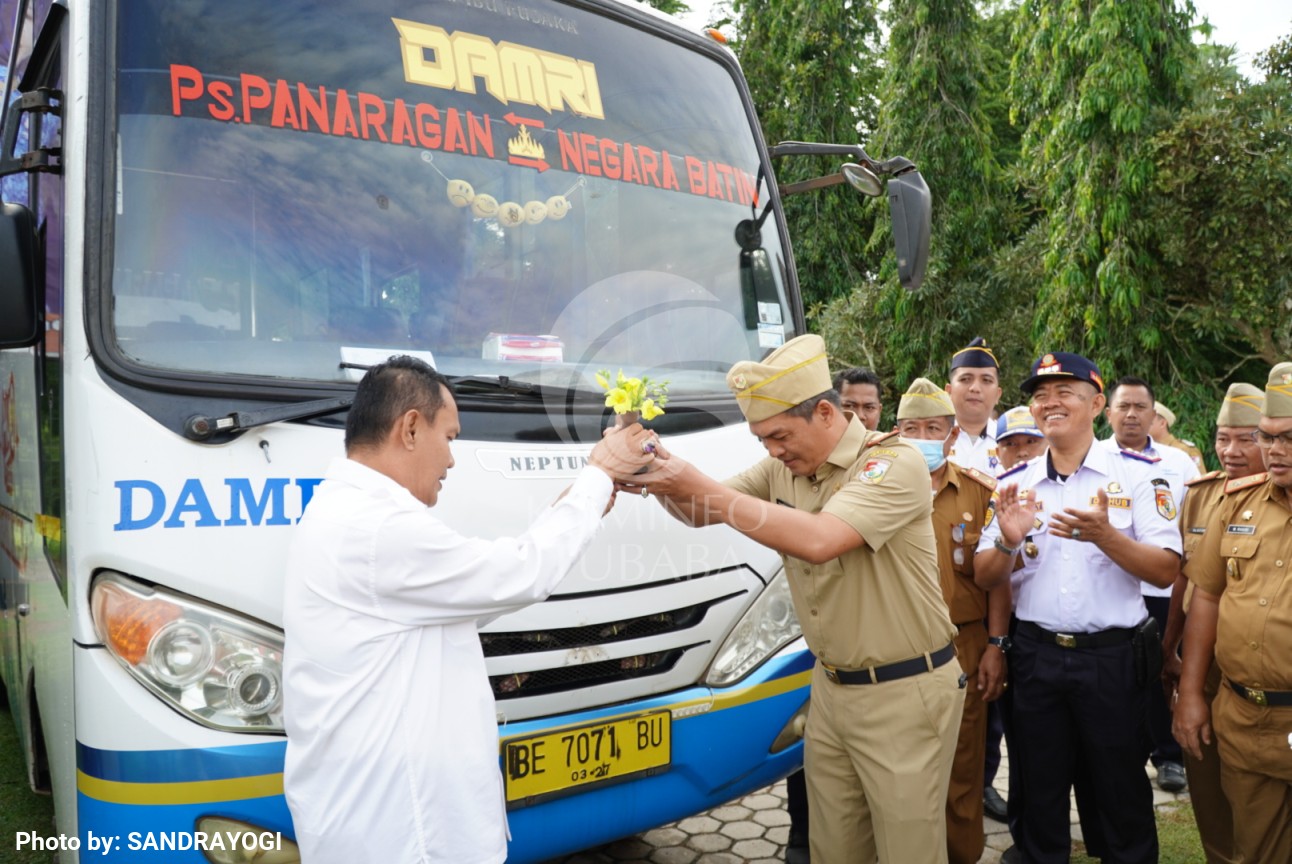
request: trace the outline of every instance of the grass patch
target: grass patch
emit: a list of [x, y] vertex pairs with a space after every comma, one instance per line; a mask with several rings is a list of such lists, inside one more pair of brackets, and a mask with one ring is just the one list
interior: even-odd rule
[[6, 700], [0, 693], [0, 862], [7, 864], [51, 864], [56, 861], [56, 853], [16, 849], [16, 839], [18, 831], [26, 831], [49, 837], [55, 834], [53, 798], [33, 793], [29, 788], [24, 761], [16, 729]]
[[[1159, 864], [1195, 864], [1205, 859], [1190, 801], [1180, 801], [1175, 805], [1156, 808], [1156, 818], [1160, 849]], [[1084, 844], [1077, 842], [1074, 846], [1074, 853], [1071, 859], [1072, 864], [1094, 864], [1099, 860], [1086, 856]]]

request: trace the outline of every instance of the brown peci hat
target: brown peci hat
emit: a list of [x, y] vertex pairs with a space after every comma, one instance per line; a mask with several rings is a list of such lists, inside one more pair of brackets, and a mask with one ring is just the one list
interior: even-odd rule
[[1271, 370], [1265, 390], [1265, 403], [1262, 415], [1269, 418], [1279, 418], [1292, 417], [1292, 362], [1283, 362], [1274, 366]]
[[1264, 406], [1264, 392], [1255, 386], [1245, 383], [1234, 383], [1228, 388], [1216, 420], [1216, 426], [1239, 427], [1254, 427], [1258, 425]]
[[833, 389], [823, 339], [816, 334], [807, 334], [790, 340], [760, 361], [744, 361], [734, 364], [727, 375], [726, 380], [748, 422], [758, 422], [783, 412]]
[[917, 378], [900, 398], [897, 414], [897, 420], [920, 419], [939, 417], [954, 416], [955, 412], [954, 406], [947, 392], [926, 378]]

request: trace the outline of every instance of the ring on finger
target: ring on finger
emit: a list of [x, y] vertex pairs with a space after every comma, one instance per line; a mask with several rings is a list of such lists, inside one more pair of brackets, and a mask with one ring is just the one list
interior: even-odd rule
[[1074, 528], [1071, 533], [1072, 539], [1077, 540], [1081, 539], [1081, 528]]

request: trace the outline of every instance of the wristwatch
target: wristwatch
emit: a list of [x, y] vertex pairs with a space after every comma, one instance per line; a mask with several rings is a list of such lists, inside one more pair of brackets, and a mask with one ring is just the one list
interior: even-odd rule
[[997, 646], [1003, 653], [1008, 653], [1012, 647], [1012, 639], [1007, 635], [1003, 636], [989, 636], [987, 644]]

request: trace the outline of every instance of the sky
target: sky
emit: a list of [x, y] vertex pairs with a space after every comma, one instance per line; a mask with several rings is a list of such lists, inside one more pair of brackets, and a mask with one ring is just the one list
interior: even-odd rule
[[[1292, 4], [1285, 0], [1194, 0], [1198, 22], [1205, 16], [1215, 28], [1212, 39], [1216, 44], [1235, 45], [1238, 51], [1236, 62], [1241, 72], [1249, 78], [1262, 77], [1251, 65], [1251, 59], [1292, 30]], [[682, 17], [683, 23], [698, 29], [708, 23], [708, 11], [716, 4], [715, 0], [687, 0], [693, 11]]]

